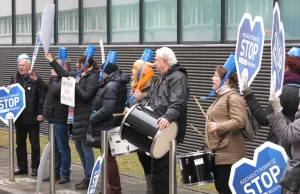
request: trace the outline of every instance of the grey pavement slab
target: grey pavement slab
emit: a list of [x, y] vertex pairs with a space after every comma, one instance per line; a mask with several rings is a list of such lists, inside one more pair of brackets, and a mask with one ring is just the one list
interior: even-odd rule
[[[29, 174], [27, 175], [15, 176], [15, 181], [9, 181], [9, 153], [8, 149], [0, 148], [0, 194], [12, 194], [10, 193], [19, 194], [32, 194], [36, 193], [36, 177], [31, 177], [31, 170], [29, 167]], [[57, 194], [85, 194], [88, 192], [85, 190], [75, 190], [75, 184], [81, 181], [83, 177], [82, 166], [76, 164], [72, 164], [71, 169], [72, 173], [70, 183], [65, 184], [61, 185], [56, 180], [55, 189]], [[121, 174], [120, 177], [121, 178], [122, 192], [124, 194], [144, 194], [146, 190], [146, 184], [144, 179]], [[202, 193], [202, 192], [188, 188], [178, 187], [176, 192], [179, 194], [189, 194]], [[41, 190], [40, 194], [49, 194], [50, 188], [49, 182], [43, 182], [41, 186]], [[99, 177], [96, 192], [97, 193], [101, 191], [100, 184], [101, 186], [101, 177]], [[16, 155], [15, 158], [15, 168], [17, 168], [16, 163]], [[48, 175], [47, 169], [44, 176]], [[30, 158], [28, 155], [28, 159]]]

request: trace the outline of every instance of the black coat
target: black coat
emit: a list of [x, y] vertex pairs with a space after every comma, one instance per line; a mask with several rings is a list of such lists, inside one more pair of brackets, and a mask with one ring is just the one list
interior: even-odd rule
[[164, 118], [170, 122], [176, 121], [178, 125], [177, 141], [182, 143], [185, 135], [186, 130], [187, 116], [187, 102], [189, 98], [189, 91], [187, 73], [185, 68], [178, 64], [175, 64], [169, 68], [168, 72], [164, 74], [160, 77], [158, 77], [157, 82], [150, 90], [148, 98], [151, 98], [148, 105], [161, 117]]
[[[25, 92], [26, 106], [19, 118], [22, 119], [23, 125], [34, 124], [38, 124], [37, 117], [38, 115], [42, 115], [43, 111], [43, 109], [46, 93], [45, 91], [39, 88], [33, 80], [31, 80], [29, 76], [22, 76], [18, 73], [15, 74], [15, 75], [11, 77], [10, 85], [11, 84], [18, 83], [24, 88]], [[20, 122], [22, 120], [17, 119], [16, 122]]]
[[130, 77], [122, 73], [119, 69], [118, 71], [114, 72], [105, 78], [98, 91], [93, 104], [93, 109], [97, 112], [91, 116], [90, 120], [91, 124], [90, 126], [92, 135], [96, 136], [100, 136], [102, 131], [111, 129], [115, 127], [120, 126], [123, 117], [113, 117], [113, 113], [121, 113], [124, 111], [125, 105], [127, 98], [127, 89], [126, 84], [130, 82]]
[[[89, 120], [91, 116], [92, 112], [93, 100], [100, 86], [99, 83], [99, 70], [93, 70], [88, 72], [85, 76], [83, 76], [75, 86], [75, 98], [74, 117], [72, 133], [72, 140], [86, 140], [86, 133], [89, 126]], [[51, 67], [56, 71], [58, 75], [63, 77], [70, 76], [75, 76], [76, 72], [72, 71], [67, 72], [63, 70], [63, 69], [55, 60], [50, 63]]]
[[47, 84], [40, 78], [39, 77], [36, 81], [36, 85], [45, 90], [48, 91], [46, 97], [44, 105], [43, 114], [44, 118], [49, 121], [52, 122], [58, 122], [67, 123], [68, 111], [68, 106], [60, 103], [61, 83], [61, 77], [57, 76], [53, 76], [49, 78], [49, 83]]

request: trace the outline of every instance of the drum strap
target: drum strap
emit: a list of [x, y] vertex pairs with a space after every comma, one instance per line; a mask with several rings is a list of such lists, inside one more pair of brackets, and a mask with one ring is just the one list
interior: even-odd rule
[[161, 76], [157, 79], [156, 86], [155, 84], [154, 90], [151, 95], [147, 103], [146, 104], [147, 107], [154, 96], [155, 96], [162, 81], [162, 76]]

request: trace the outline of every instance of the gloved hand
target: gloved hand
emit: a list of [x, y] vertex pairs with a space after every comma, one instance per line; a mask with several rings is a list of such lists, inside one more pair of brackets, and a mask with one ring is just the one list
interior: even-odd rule
[[248, 78], [247, 77], [243, 77], [241, 81], [242, 81], [242, 84], [240, 89], [244, 96], [246, 96], [252, 93], [251, 87], [248, 86]]
[[269, 100], [272, 106], [275, 113], [280, 112], [281, 112], [283, 108], [282, 107], [280, 103], [280, 99], [279, 97], [275, 98], [275, 84], [273, 80], [271, 82], [271, 86]]

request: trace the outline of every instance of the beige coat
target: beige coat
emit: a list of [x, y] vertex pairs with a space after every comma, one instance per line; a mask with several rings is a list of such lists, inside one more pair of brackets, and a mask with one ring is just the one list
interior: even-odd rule
[[[228, 164], [233, 164], [245, 156], [246, 152], [246, 148], [245, 141], [241, 132], [241, 129], [245, 126], [246, 122], [247, 115], [246, 110], [246, 105], [244, 99], [239, 95], [235, 89], [232, 89], [227, 86], [224, 86], [217, 91], [218, 95], [217, 98], [210, 107], [207, 112], [207, 115], [210, 122], [214, 122], [217, 124], [217, 128], [216, 133], [209, 133], [206, 125], [206, 143], [209, 149], [216, 153], [215, 158], [215, 162], [217, 165]], [[226, 101], [227, 101], [227, 96], [232, 93], [233, 93], [230, 98], [230, 108], [228, 113]]]

